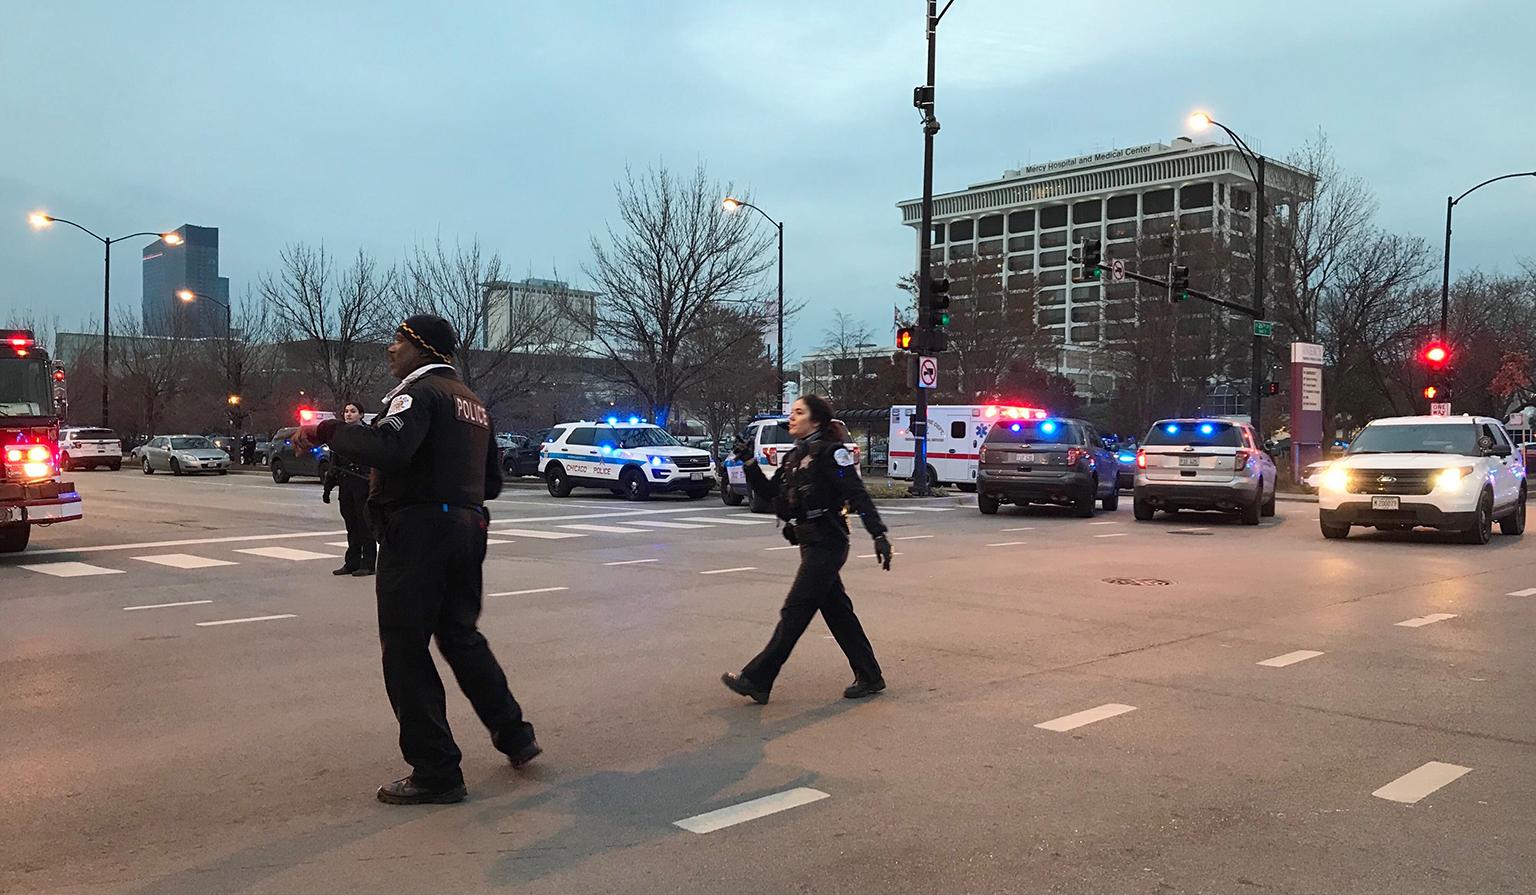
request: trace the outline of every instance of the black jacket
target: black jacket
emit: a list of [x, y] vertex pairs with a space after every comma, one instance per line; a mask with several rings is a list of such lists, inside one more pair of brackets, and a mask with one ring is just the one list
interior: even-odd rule
[[792, 450], [782, 456], [772, 479], [766, 477], [756, 462], [748, 462], [743, 470], [752, 489], [773, 502], [776, 514], [780, 519], [798, 524], [831, 521], [843, 532], [847, 530], [842, 511], [845, 506], [860, 516], [864, 526], [871, 536], [878, 537], [887, 531], [860, 477], [856, 460], [843, 444], [823, 429], [797, 442]]
[[419, 504], [442, 504], [475, 508], [500, 494], [502, 479], [491, 420], [481, 401], [459, 379], [453, 368], [443, 367], [425, 372], [391, 400], [388, 410], [370, 426], [326, 420], [317, 427], [318, 438], [353, 461], [373, 468], [369, 494], [370, 503], [383, 511]]

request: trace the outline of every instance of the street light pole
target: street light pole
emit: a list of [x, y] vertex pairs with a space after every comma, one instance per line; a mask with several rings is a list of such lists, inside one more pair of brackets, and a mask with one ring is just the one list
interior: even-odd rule
[[1449, 277], [1449, 264], [1451, 245], [1453, 208], [1463, 199], [1484, 186], [1499, 181], [1516, 177], [1531, 176], [1536, 178], [1536, 171], [1511, 173], [1488, 179], [1478, 184], [1457, 197], [1447, 197], [1446, 212], [1446, 221], [1442, 265], [1442, 277], [1440, 339], [1442, 343], [1448, 341]]
[[[914, 105], [919, 109], [924, 137], [923, 177], [919, 239], [918, 278], [918, 317], [916, 355], [920, 357], [933, 348], [933, 331], [930, 317], [932, 272], [933, 164], [934, 138], [941, 127], [935, 115], [936, 45], [936, 30], [942, 18], [955, 0], [948, 0], [943, 9], [938, 9], [937, 0], [927, 0], [925, 19], [926, 54], [926, 81], [915, 91]], [[916, 495], [925, 497], [931, 494], [928, 472], [927, 391], [914, 375], [915, 408], [910, 425], [914, 446], [913, 473], [913, 490]]]
[[110, 428], [109, 404], [110, 316], [110, 254], [112, 245], [118, 242], [143, 236], [154, 236], [163, 240], [169, 245], [178, 245], [184, 240], [174, 232], [157, 232], [145, 231], [112, 238], [102, 236], [77, 223], [41, 212], [34, 212], [28, 217], [34, 229], [41, 229], [56, 223], [67, 224], [101, 242], [104, 248], [102, 347], [102, 391], [101, 424], [103, 428]]
[[727, 196], [722, 202], [723, 208], [729, 212], [734, 212], [743, 207], [752, 209], [776, 228], [777, 238], [777, 357], [776, 366], [778, 394], [776, 399], [780, 413], [784, 411], [785, 376], [784, 367], [784, 224], [751, 203]]

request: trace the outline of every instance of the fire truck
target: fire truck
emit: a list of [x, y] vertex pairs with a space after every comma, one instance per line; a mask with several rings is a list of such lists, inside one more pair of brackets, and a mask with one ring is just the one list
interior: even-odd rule
[[0, 330], [0, 553], [22, 552], [29, 542], [31, 527], [81, 519], [83, 506], [73, 483], [61, 480], [59, 446], [59, 413], [53, 388], [55, 375], [46, 352], [36, 346], [32, 331], [24, 330]]

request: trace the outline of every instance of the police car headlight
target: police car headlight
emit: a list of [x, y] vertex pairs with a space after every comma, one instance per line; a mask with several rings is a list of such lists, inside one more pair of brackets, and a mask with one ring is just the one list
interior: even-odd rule
[[1330, 491], [1343, 492], [1347, 490], [1351, 481], [1347, 470], [1341, 467], [1330, 467], [1324, 473], [1321, 480], [1321, 484], [1323, 488]]
[[658, 456], [650, 456], [648, 459], [649, 464], [654, 467], [659, 467], [665, 465], [666, 462], [665, 458]]

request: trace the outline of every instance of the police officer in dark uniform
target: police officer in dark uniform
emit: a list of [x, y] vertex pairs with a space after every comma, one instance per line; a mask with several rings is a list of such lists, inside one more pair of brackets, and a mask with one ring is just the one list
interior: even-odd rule
[[[329, 504], [332, 490], [339, 490], [340, 511], [346, 527], [348, 545], [342, 566], [333, 571], [332, 575], [370, 576], [375, 573], [377, 547], [367, 506], [370, 472], [368, 467], [333, 451], [323, 482], [322, 501]], [[360, 423], [364, 417], [361, 405], [351, 400], [343, 405], [343, 421], [348, 424]]]
[[391, 804], [451, 803], [465, 798], [460, 753], [447, 722], [444, 688], [428, 648], [432, 637], [497, 748], [519, 768], [542, 751], [477, 623], [482, 607], [482, 571], [489, 518], [484, 502], [498, 495], [502, 485], [491, 421], [480, 399], [460, 381], [451, 363], [457, 340], [450, 323], [434, 315], [415, 315], [402, 322], [388, 351], [389, 370], [402, 380], [384, 399], [388, 409], [369, 426], [328, 420], [306, 430], [305, 439], [330, 444], [333, 450], [372, 468], [369, 502], [380, 544], [376, 589], [385, 686], [400, 727], [400, 748], [413, 773], [379, 788], [378, 799]]
[[893, 555], [885, 527], [859, 476], [855, 457], [845, 448], [841, 427], [833, 423], [831, 406], [821, 396], [807, 395], [794, 402], [789, 418], [789, 433], [797, 439], [794, 448], [782, 458], [773, 478], [767, 478], [758, 466], [752, 447], [738, 442], [735, 453], [743, 462], [748, 483], [757, 494], [771, 500], [777, 516], [785, 522], [785, 538], [800, 548], [800, 565], [769, 644], [738, 673], [728, 672], [721, 677], [725, 687], [765, 705], [776, 678], [799, 638], [818, 610], [849, 661], [856, 679], [842, 694], [850, 700], [870, 696], [885, 689], [882, 671], [839, 576], [851, 548], [844, 506], [858, 513], [874, 541], [877, 561], [888, 572]]

